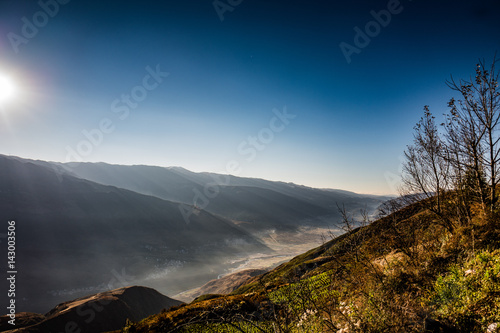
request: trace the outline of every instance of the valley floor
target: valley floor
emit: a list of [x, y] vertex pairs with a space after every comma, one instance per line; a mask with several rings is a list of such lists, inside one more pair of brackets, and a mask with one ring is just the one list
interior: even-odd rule
[[[246, 270], [254, 269], [265, 270], [270, 270], [290, 260], [295, 257], [332, 239], [332, 237], [340, 235], [343, 232], [339, 229], [311, 227], [301, 227], [298, 231], [292, 232], [276, 232], [276, 229], [254, 235], [275, 252], [267, 254], [255, 254], [248, 257], [235, 259], [228, 263], [229, 268], [219, 274], [219, 278]], [[190, 302], [200, 294], [200, 287], [187, 290], [172, 296], [173, 298], [186, 302]]]

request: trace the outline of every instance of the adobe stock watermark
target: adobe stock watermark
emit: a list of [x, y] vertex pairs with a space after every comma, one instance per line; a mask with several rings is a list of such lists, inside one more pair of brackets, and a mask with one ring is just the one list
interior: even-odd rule
[[252, 162], [258, 157], [258, 153], [266, 149], [273, 141], [277, 133], [283, 132], [286, 128], [297, 115], [288, 113], [286, 105], [282, 111], [275, 109], [272, 110], [273, 115], [267, 126], [258, 131], [255, 135], [250, 135], [237, 146], [236, 151], [243, 158], [243, 162], [236, 159], [228, 161], [225, 167], [225, 171], [211, 175], [214, 181], [205, 184], [202, 191], [197, 188], [193, 188], [193, 199], [191, 205], [183, 204], [179, 204], [179, 209], [187, 225], [190, 223], [190, 216], [198, 210], [206, 208], [209, 204], [211, 199], [215, 198], [219, 195], [221, 186], [230, 186], [230, 175], [239, 175], [242, 171], [242, 164]]
[[71, 0], [41, 0], [37, 2], [41, 9], [32, 15], [31, 19], [25, 16], [21, 18], [22, 25], [20, 29], [20, 34], [8, 32], [7, 37], [15, 53], [19, 53], [19, 46], [28, 44], [29, 41], [37, 36], [40, 29], [44, 27], [49, 23], [50, 19], [54, 18], [60, 12], [60, 6], [68, 4]]
[[[156, 89], [170, 74], [167, 72], [162, 72], [159, 63], [154, 69], [148, 66], [145, 69], [147, 73], [143, 78], [140, 84], [133, 87], [129, 93], [123, 93], [120, 97], [113, 100], [110, 106], [111, 112], [117, 114], [119, 120], [124, 122], [130, 115], [131, 109], [135, 109], [147, 98], [148, 93]], [[105, 117], [100, 120], [97, 127], [90, 130], [85, 129], [81, 132], [85, 139], [80, 140], [73, 149], [70, 145], [66, 146], [66, 162], [82, 162], [84, 157], [90, 156], [94, 149], [102, 144], [106, 135], [110, 134], [116, 129], [115, 122], [109, 118]]]
[[8, 224], [7, 228], [8, 232], [7, 253], [7, 279], [9, 288], [6, 294], [9, 300], [9, 306], [7, 307], [9, 320], [8, 321], [9, 324], [15, 326], [16, 316], [16, 278], [17, 274], [16, 253], [16, 222], [12, 220], [7, 222]]
[[[381, 33], [382, 29], [387, 27], [391, 22], [393, 16], [401, 13], [404, 9], [399, 0], [389, 0], [387, 4], [387, 8], [379, 11], [371, 10], [370, 15], [374, 18], [365, 24], [363, 29], [357, 26], [353, 27], [355, 33], [352, 44], [345, 42], [341, 42], [339, 45], [340, 49], [349, 65], [352, 61], [353, 54], [358, 54], [370, 44], [373, 38], [375, 38]], [[413, 0], [407, 0], [411, 2]]]
[[224, 14], [227, 12], [233, 12], [236, 7], [240, 5], [243, 1], [244, 0], [214, 0], [212, 4], [221, 22], [223, 22], [225, 18], [224, 19]]

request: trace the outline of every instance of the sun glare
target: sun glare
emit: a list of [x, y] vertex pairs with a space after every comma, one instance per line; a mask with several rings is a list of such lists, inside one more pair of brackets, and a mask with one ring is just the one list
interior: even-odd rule
[[11, 79], [5, 76], [0, 76], [0, 103], [4, 103], [10, 100], [14, 97], [15, 93], [15, 86]]

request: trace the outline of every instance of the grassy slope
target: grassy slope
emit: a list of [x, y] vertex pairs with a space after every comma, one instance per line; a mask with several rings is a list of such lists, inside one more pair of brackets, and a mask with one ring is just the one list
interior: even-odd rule
[[500, 258], [497, 263], [500, 234], [496, 219], [485, 220], [477, 215], [472, 224], [458, 229], [452, 235], [437, 222], [434, 216], [419, 204], [415, 204], [362, 228], [355, 229], [299, 256], [241, 287], [229, 296], [217, 295], [202, 296], [192, 303], [146, 319], [127, 328], [123, 331], [148, 332], [168, 332], [177, 327], [183, 327], [185, 331], [199, 331], [201, 326], [205, 332], [259, 331], [274, 331], [278, 325], [283, 332], [423, 332], [484, 332], [487, 326], [496, 320], [500, 321]]

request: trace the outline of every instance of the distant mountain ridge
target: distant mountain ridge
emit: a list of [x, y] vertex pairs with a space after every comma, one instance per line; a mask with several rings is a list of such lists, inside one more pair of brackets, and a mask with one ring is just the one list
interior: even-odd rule
[[223, 216], [229, 219], [244, 222], [243, 226], [253, 231], [265, 228], [292, 228], [305, 223], [325, 226], [339, 221], [340, 217], [337, 204], [345, 206], [347, 210], [356, 213], [364, 209], [369, 213], [374, 212], [379, 205], [390, 198], [382, 196], [362, 195], [342, 190], [323, 190], [295, 184], [211, 173], [195, 173], [179, 167], [159, 167], [140, 165], [134, 166], [112, 165], [104, 163], [68, 163], [55, 165], [78, 177], [99, 183], [118, 187], [176, 202], [196, 206], [215, 214]]
[[39, 161], [30, 161], [52, 169], [57, 175], [67, 174], [101, 184], [121, 188], [190, 206], [179, 208], [187, 219], [194, 213], [193, 207], [199, 208], [237, 222], [241, 222], [241, 226], [252, 232], [264, 229], [291, 229], [304, 225], [331, 226], [340, 221], [338, 206], [343, 206], [355, 216], [362, 210], [370, 214], [375, 212], [380, 204], [392, 198], [388, 196], [365, 195], [343, 190], [327, 189], [317, 189], [291, 183], [270, 181], [262, 179], [239, 177], [205, 172], [195, 173], [180, 167], [162, 167], [142, 165], [116, 165], [99, 162], [100, 163], [62, 163]]
[[[207, 268], [205, 274], [201, 269], [212, 264], [219, 265], [227, 258], [240, 254], [270, 251], [260, 241], [228, 220], [199, 209], [187, 224], [176, 203], [111, 186], [107, 186], [55, 171], [50, 164], [36, 163], [23, 159], [0, 156], [0, 221], [16, 220], [18, 271], [23, 273], [18, 276], [18, 311], [42, 312], [52, 304], [68, 299], [72, 295], [79, 295], [103, 288], [110, 284], [116, 288], [117, 273], [124, 272], [135, 279], [126, 279], [129, 284], [154, 276], [169, 275], [171, 289], [176, 282], [182, 288], [213, 278], [216, 273]], [[178, 270], [190, 266], [198, 270], [189, 276], [175, 277]], [[0, 254], [7, 259], [7, 247], [1, 246]], [[2, 278], [1, 287], [6, 287], [6, 280]], [[2, 298], [2, 307], [6, 300]]]

